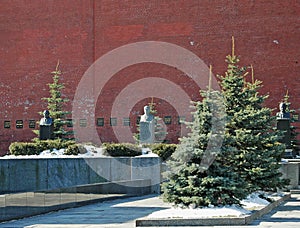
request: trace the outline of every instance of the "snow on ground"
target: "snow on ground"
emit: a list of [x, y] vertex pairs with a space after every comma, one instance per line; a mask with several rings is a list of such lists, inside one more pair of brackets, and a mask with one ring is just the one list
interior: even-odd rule
[[[265, 199], [259, 197], [260, 194], [264, 194], [261, 192], [255, 192], [257, 193], [253, 193], [250, 195], [245, 199], [241, 201], [241, 204], [246, 206], [248, 208], [253, 208], [263, 206], [265, 206], [269, 204], [269, 203], [270, 202]], [[268, 197], [267, 195], [266, 197]]]
[[151, 152], [148, 152], [148, 153], [137, 156], [135, 157], [160, 157], [156, 154]]
[[[51, 151], [50, 150], [46, 150], [42, 152], [38, 155], [21, 155], [23, 156], [8, 155], [1, 157], [0, 158], [1, 159], [10, 159], [39, 158], [81, 158], [100, 157], [110, 157], [103, 154], [103, 149], [99, 147], [97, 147], [90, 145], [84, 145], [85, 148], [87, 152], [82, 154], [74, 155], [65, 155], [64, 153], [65, 149], [61, 149], [59, 150], [55, 149]], [[136, 157], [157, 157], [159, 156], [151, 152], [146, 153]]]
[[106, 157], [102, 152], [102, 148], [99, 148], [94, 146], [88, 145], [84, 145], [85, 149], [86, 147], [87, 152], [83, 154], [73, 155], [65, 155], [64, 153], [65, 149], [56, 150], [58, 149], [48, 150], [43, 151], [38, 155], [21, 155], [23, 156], [8, 155], [1, 157], [0, 158], [1, 159], [15, 159], [34, 158], [76, 158], [81, 157], [85, 158], [90, 157]]
[[204, 218], [225, 217], [239, 217], [248, 214], [252, 213], [251, 212], [247, 210], [240, 207], [234, 206], [225, 206], [223, 207], [204, 208], [194, 209], [190, 209], [174, 208], [158, 211], [153, 213], [148, 216], [148, 218], [191, 218], [189, 219], [196, 218]]
[[[186, 209], [177, 207], [173, 207], [169, 209], [161, 210], [153, 213], [148, 216], [148, 218], [182, 218], [186, 219], [199, 218], [205, 218], [228, 217], [239, 217], [251, 214], [251, 211], [255, 209], [259, 209], [268, 205], [269, 203], [268, 201], [259, 197], [259, 195], [262, 193], [258, 192], [257, 193], [253, 193], [243, 200], [241, 202], [243, 206], [231, 205], [233, 206], [225, 206], [217, 207], [211, 206], [209, 207], [192, 209], [188, 208]], [[272, 196], [267, 196], [270, 197]]]

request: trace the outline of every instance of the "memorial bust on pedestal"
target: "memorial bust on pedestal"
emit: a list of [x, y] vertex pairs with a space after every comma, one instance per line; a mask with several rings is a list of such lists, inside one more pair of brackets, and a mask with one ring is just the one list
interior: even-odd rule
[[154, 117], [151, 113], [150, 115], [150, 107], [148, 106], [144, 106], [144, 113], [141, 117], [140, 122], [140, 142], [141, 144], [146, 143], [154, 143], [154, 125], [155, 125], [154, 121]]
[[40, 140], [54, 139], [53, 128], [53, 120], [50, 116], [50, 112], [47, 110], [46, 109], [43, 113], [44, 117], [40, 119]]
[[280, 142], [285, 144], [286, 145], [286, 149], [290, 149], [291, 147], [291, 138], [290, 119], [290, 113], [286, 111], [287, 107], [286, 103], [282, 102], [281, 101], [279, 105], [280, 113], [279, 111], [276, 115], [277, 119], [277, 130], [283, 131], [284, 133], [284, 135]]
[[279, 107], [280, 112], [278, 112], [276, 116], [277, 116], [277, 119], [290, 119], [290, 113], [286, 111], [287, 106], [284, 102], [280, 102]]

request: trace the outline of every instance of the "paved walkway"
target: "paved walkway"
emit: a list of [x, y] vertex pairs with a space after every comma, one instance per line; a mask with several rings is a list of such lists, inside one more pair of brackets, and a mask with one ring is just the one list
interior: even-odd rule
[[[161, 210], [168, 207], [156, 195], [149, 195], [147, 196], [137, 197], [133, 197], [125, 199], [121, 199], [75, 208], [50, 213], [42, 215], [4, 223], [0, 223], [0, 227], [11, 228], [17, 228], [21, 227], [32, 228], [84, 228], [108, 227], [129, 228], [135, 227], [135, 219], [143, 217], [155, 211]], [[293, 194], [291, 199], [260, 219], [255, 221], [250, 225], [242, 227], [252, 228], [256, 227], [265, 228], [283, 228], [296, 228], [300, 227], [300, 194]], [[224, 228], [227, 226], [214, 226], [217, 227]]]

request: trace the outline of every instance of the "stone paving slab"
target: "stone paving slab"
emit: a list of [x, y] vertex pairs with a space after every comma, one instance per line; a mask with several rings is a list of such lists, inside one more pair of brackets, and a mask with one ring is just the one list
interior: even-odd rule
[[[136, 220], [144, 217], [156, 211], [167, 209], [168, 205], [162, 202], [157, 195], [150, 195], [146, 196], [134, 197], [110, 201], [60, 211], [9, 222], [0, 223], [0, 228], [51, 228], [117, 228], [134, 228]], [[299, 228], [300, 220], [300, 194], [292, 194], [291, 198], [277, 207], [269, 213], [251, 222], [251, 224], [243, 226], [201, 226], [201, 228], [226, 228], [230, 227], [237, 228], [239, 227], [246, 228]], [[196, 226], [186, 226], [184, 228], [193, 228]]]
[[26, 217], [69, 208], [72, 208], [104, 201], [129, 197], [134, 196], [150, 194], [151, 192], [151, 180], [134, 180], [98, 183], [86, 185], [82, 185], [37, 192], [28, 192], [0, 195], [0, 222], [7, 221], [14, 219], [18, 219]]
[[64, 209], [78, 207], [86, 205], [104, 201], [117, 199], [130, 197], [132, 195], [122, 194], [92, 194], [74, 193], [64, 194], [62, 197], [61, 194], [49, 193], [42, 195], [38, 193], [33, 196], [35, 197], [28, 197], [28, 194], [15, 194], [18, 196], [9, 195], [5, 200], [5, 205], [0, 206], [0, 222], [7, 221], [14, 219], [20, 219], [26, 217], [33, 216], [46, 213], [53, 211], [63, 210]]

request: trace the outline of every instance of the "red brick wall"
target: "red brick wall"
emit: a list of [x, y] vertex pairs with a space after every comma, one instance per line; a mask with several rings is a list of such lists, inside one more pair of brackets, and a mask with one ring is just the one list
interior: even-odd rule
[[[208, 65], [213, 65], [214, 74], [222, 74], [226, 66], [224, 59], [231, 50], [231, 35], [235, 37], [236, 53], [241, 56], [241, 65], [253, 64], [255, 77], [263, 81], [262, 93], [269, 93], [270, 97], [265, 104], [275, 109], [288, 88], [293, 108], [299, 112], [299, 96], [300, 92], [299, 63], [300, 36], [299, 21], [300, 5], [298, 1], [230, 1], [188, 0], [184, 1], [166, 0], [155, 1], [129, 0], [124, 1], [110, 0], [95, 1], [65, 0], [32, 1], [18, 0], [2, 0], [0, 4], [0, 141], [1, 154], [5, 153], [10, 142], [28, 140], [34, 136], [28, 126], [28, 121], [32, 119], [38, 120], [40, 116], [36, 113], [46, 108], [46, 104], [40, 98], [48, 95], [47, 83], [51, 82], [51, 73], [59, 59], [63, 74], [61, 78], [66, 87], [63, 94], [72, 100], [77, 86], [83, 74], [95, 60], [112, 50], [126, 44], [142, 41], [160, 41], [169, 42], [185, 48], [196, 54]], [[173, 67], [154, 63], [144, 63], [129, 66], [114, 75], [101, 93], [96, 106], [96, 117], [105, 117], [105, 126], [97, 128], [101, 139], [107, 141], [115, 140], [114, 133], [108, 124], [113, 101], [124, 87], [137, 80], [147, 77], [156, 77], [168, 79], [179, 85], [193, 99], [199, 99], [198, 87], [181, 72]], [[161, 104], [157, 108], [161, 116], [170, 115], [177, 117], [171, 104], [157, 100]], [[145, 103], [141, 101], [134, 107], [132, 119], [140, 114]], [[173, 121], [172, 132], [167, 139], [175, 139], [180, 126]], [[15, 120], [24, 120], [24, 129], [16, 129]], [[11, 129], [3, 129], [3, 123], [6, 119], [12, 122]]]
[[[0, 29], [1, 33], [0, 38], [0, 102], [0, 154], [5, 152], [10, 141], [18, 141], [29, 140], [35, 136], [28, 127], [28, 122], [30, 119], [39, 120], [40, 116], [38, 113], [46, 108], [46, 104], [40, 98], [49, 96], [47, 84], [52, 82], [52, 75], [49, 73], [54, 70], [58, 60], [60, 61], [60, 68], [64, 73], [61, 78], [66, 87], [64, 91], [64, 95], [72, 100], [74, 89], [79, 81], [81, 76], [93, 61], [93, 21], [92, 17], [93, 13], [92, 2], [76, 0], [58, 1], [60, 0], [48, 1], [33, 0], [35, 1], [4, 0], [0, 2]], [[15, 124], [15, 120], [24, 120], [24, 129], [16, 129]], [[3, 123], [6, 119], [12, 122], [11, 129], [3, 129]]]

